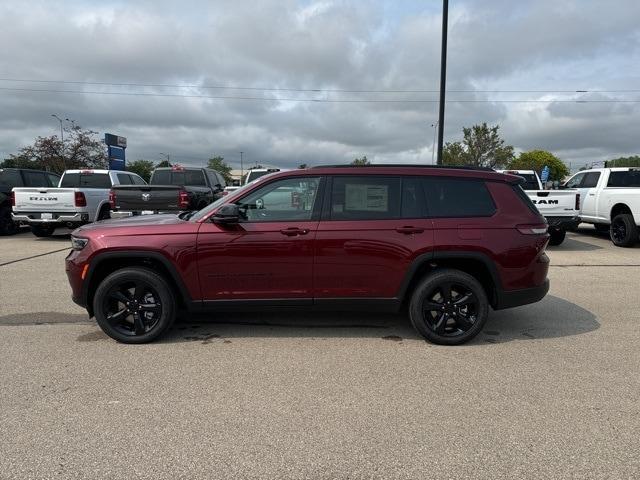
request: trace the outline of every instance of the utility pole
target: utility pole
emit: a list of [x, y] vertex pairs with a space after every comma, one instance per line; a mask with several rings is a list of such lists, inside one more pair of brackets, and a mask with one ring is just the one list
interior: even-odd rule
[[243, 151], [240, 151], [240, 155], [241, 177], [240, 181], [242, 184], [242, 180], [244, 176], [243, 169]]
[[448, 0], [443, 0], [442, 32], [441, 53], [440, 97], [439, 106], [438, 135], [438, 147], [437, 164], [442, 165], [443, 142], [444, 126], [445, 99], [446, 81], [446, 70], [447, 48], [448, 13]]
[[52, 114], [51, 116], [58, 120], [60, 124], [60, 136], [62, 145], [61, 150], [61, 155], [63, 163], [64, 168], [66, 171], [66, 161], [64, 151], [64, 140], [63, 127], [63, 123], [62, 119], [57, 116], [56, 114]]

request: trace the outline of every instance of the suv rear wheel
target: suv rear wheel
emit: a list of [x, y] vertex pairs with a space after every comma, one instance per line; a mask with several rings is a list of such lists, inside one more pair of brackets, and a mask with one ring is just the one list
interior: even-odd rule
[[176, 313], [176, 302], [172, 290], [163, 277], [150, 270], [143, 268], [126, 268], [115, 272], [109, 275], [101, 282], [96, 291], [93, 302], [95, 317], [99, 325], [106, 334], [119, 342], [133, 344], [146, 343], [154, 340], [164, 333], [173, 324]]
[[409, 308], [409, 314], [411, 322], [416, 330], [425, 338], [433, 343], [445, 345], [459, 345], [472, 339], [481, 331], [488, 317], [488, 301], [484, 289], [474, 277], [462, 271], [450, 269], [436, 270], [424, 278], [416, 288], [412, 295]]

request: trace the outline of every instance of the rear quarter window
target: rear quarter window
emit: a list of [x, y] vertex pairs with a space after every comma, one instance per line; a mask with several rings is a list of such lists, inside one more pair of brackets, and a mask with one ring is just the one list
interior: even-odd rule
[[438, 177], [424, 178], [423, 183], [430, 218], [491, 217], [496, 211], [496, 206], [484, 181], [471, 179], [459, 179]]

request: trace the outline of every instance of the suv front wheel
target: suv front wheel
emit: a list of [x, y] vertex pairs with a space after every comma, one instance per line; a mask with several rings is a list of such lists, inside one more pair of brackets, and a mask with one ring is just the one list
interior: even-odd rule
[[176, 311], [176, 302], [172, 290], [163, 277], [145, 268], [125, 268], [110, 274], [100, 283], [96, 291], [93, 302], [95, 315], [98, 324], [107, 335], [120, 342], [132, 344], [146, 343], [154, 340], [164, 333], [174, 322]]
[[459, 345], [472, 339], [481, 331], [488, 317], [488, 300], [484, 289], [474, 277], [462, 271], [450, 269], [441, 269], [427, 275], [418, 285], [412, 295], [409, 307], [410, 320], [414, 327], [421, 335], [432, 343], [444, 345]]

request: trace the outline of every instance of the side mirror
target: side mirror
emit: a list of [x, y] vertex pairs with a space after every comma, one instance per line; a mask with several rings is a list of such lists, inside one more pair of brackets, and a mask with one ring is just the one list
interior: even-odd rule
[[238, 205], [231, 203], [221, 206], [220, 209], [213, 215], [212, 219], [213, 223], [220, 224], [234, 224], [238, 223], [240, 218], [240, 214]]

